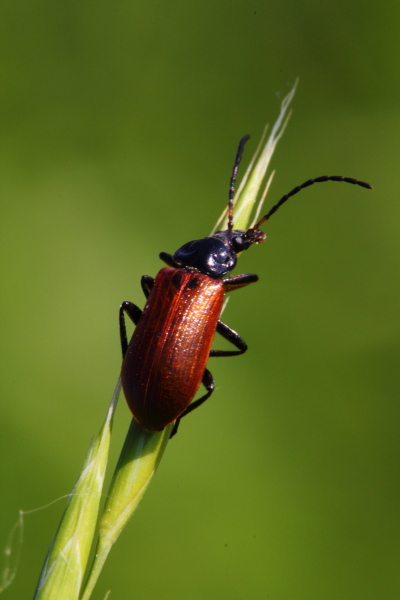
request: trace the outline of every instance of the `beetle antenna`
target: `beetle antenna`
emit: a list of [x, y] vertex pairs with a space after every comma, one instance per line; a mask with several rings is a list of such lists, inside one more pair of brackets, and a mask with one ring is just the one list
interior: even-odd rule
[[322, 176], [314, 179], [310, 179], [302, 184], [296, 187], [291, 191], [280, 199], [278, 203], [273, 206], [268, 213], [257, 222], [251, 229], [258, 229], [260, 225], [266, 221], [291, 197], [296, 194], [301, 190], [315, 183], [321, 182], [332, 181], [346, 182], [347, 183], [358, 185], [367, 189], [374, 189], [370, 184], [351, 178], [339, 176]]
[[239, 143], [231, 178], [230, 183], [229, 191], [228, 210], [228, 229], [230, 232], [233, 228], [233, 200], [235, 188], [235, 185], [239, 164], [241, 160], [245, 143], [251, 136], [246, 134], [246, 135], [242, 137]]

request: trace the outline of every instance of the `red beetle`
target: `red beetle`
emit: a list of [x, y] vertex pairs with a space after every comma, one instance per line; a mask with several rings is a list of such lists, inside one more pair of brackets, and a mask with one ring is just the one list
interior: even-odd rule
[[[253, 227], [245, 231], [233, 230], [233, 199], [236, 176], [245, 143], [249, 136], [244, 136], [240, 141], [231, 179], [228, 208], [228, 230], [216, 232], [213, 236], [186, 243], [172, 255], [162, 252], [159, 257], [169, 266], [160, 270], [155, 279], [143, 275], [141, 282], [147, 301], [143, 311], [129, 301], [121, 305], [119, 314], [120, 330], [123, 359], [121, 376], [124, 393], [130, 409], [135, 419], [147, 430], [159, 430], [176, 421], [170, 437], [176, 433], [181, 418], [196, 408], [209, 398], [215, 387], [212, 375], [206, 367], [209, 356], [232, 356], [244, 353], [247, 349], [247, 345], [240, 335], [219, 319], [221, 312], [225, 293], [258, 281], [258, 276], [254, 274], [245, 274], [224, 278], [236, 265], [238, 253], [249, 248], [252, 244], [263, 242], [267, 236], [259, 228], [286, 200], [304, 188], [317, 182], [331, 181], [343, 181], [371, 189], [369, 184], [350, 178], [338, 176], [325, 176], [309, 180], [287, 194]], [[238, 348], [231, 351], [210, 350], [216, 331]], [[124, 314], [125, 312], [137, 326], [128, 346]], [[206, 394], [192, 402], [201, 382], [206, 389]]]

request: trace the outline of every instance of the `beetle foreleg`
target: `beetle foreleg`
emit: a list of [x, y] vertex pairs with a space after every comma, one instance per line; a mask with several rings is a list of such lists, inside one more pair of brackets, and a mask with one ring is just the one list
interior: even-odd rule
[[146, 299], [148, 298], [152, 288], [154, 284], [154, 280], [155, 279], [150, 276], [144, 275], [141, 279], [141, 285], [144, 295], [145, 293]]
[[119, 322], [120, 338], [122, 351], [122, 355], [124, 358], [128, 345], [126, 327], [124, 313], [128, 314], [128, 315], [135, 325], [137, 325], [142, 314], [142, 310], [134, 304], [128, 301], [126, 301], [121, 304], [119, 311]]
[[245, 273], [240, 275], [230, 277], [223, 280], [224, 286], [226, 292], [233, 291], [242, 287], [249, 285], [250, 283], [257, 282], [259, 278], [256, 274]]
[[174, 259], [173, 256], [167, 253], [163, 252], [162, 251], [159, 255], [159, 258], [165, 262], [168, 266], [175, 268], [181, 268], [181, 264], [180, 266]]
[[248, 348], [246, 343], [241, 336], [222, 321], [218, 321], [217, 325], [216, 330], [219, 334], [239, 349], [237, 351], [213, 350], [210, 351], [210, 357], [214, 357], [233, 356], [243, 354]]
[[197, 400], [191, 403], [179, 417], [175, 422], [174, 426], [170, 435], [170, 439], [177, 433], [179, 425], [181, 419], [188, 414], [205, 402], [211, 395], [215, 388], [214, 380], [211, 372], [207, 369], [205, 369], [202, 380], [202, 383], [208, 392], [203, 396]]

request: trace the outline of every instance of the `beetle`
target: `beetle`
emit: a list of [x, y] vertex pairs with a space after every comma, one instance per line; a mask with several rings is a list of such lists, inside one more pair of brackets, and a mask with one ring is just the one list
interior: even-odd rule
[[[244, 146], [250, 136], [246, 135], [240, 140], [231, 177], [228, 198], [228, 216], [227, 229], [201, 239], [187, 242], [172, 255], [161, 251], [159, 256], [168, 266], [161, 269], [154, 280], [151, 276], [142, 276], [141, 285], [147, 301], [143, 311], [133, 303], [126, 301], [120, 306], [119, 317], [120, 335], [123, 359], [121, 374], [122, 385], [128, 405], [136, 421], [146, 430], [155, 431], [161, 430], [175, 421], [170, 437], [176, 434], [181, 419], [205, 402], [211, 395], [215, 387], [213, 378], [206, 366], [209, 357], [223, 357], [243, 354], [247, 349], [247, 345], [240, 335], [220, 319], [225, 294], [258, 281], [258, 276], [250, 273], [225, 277], [236, 265], [238, 253], [266, 240], [266, 234], [258, 228], [275, 213], [282, 204], [302, 189], [318, 182], [341, 181], [372, 189], [369, 184], [352, 178], [337, 176], [324, 176], [308, 180], [285, 195], [256, 224], [245, 231], [235, 230], [233, 224], [233, 200], [236, 177]], [[211, 346], [216, 332], [234, 345], [237, 350], [213, 350]], [[125, 312], [137, 326], [128, 345], [125, 321]], [[205, 386], [206, 393], [196, 401], [192, 401], [201, 383]]]

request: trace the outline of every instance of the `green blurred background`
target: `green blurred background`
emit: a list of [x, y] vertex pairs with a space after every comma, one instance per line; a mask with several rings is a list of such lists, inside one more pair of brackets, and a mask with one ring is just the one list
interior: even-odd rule
[[[0, 547], [4, 545], [19, 510], [40, 507], [72, 490], [91, 438], [101, 424], [120, 369], [117, 309], [123, 299], [144, 305], [139, 276], [158, 272], [160, 251], [173, 252], [186, 241], [207, 235], [225, 204], [230, 173], [239, 137], [251, 132], [244, 163], [250, 158], [265, 124], [276, 120], [281, 100], [299, 76], [292, 119], [272, 161], [277, 171], [266, 206], [309, 177], [338, 173], [372, 182], [374, 191], [333, 183], [312, 187], [289, 202], [268, 224], [268, 243], [249, 250], [236, 272], [258, 272], [260, 283], [235, 293], [223, 318], [247, 340], [250, 350], [244, 357], [211, 361], [218, 389], [210, 402], [182, 423], [138, 511], [113, 550], [93, 598], [100, 600], [111, 587], [111, 598], [176, 600], [266, 598], [281, 600], [392, 600], [400, 598], [399, 479], [399, 325], [400, 207], [398, 190], [400, 77], [399, 3], [271, 0], [201, 2], [6, 0], [2, 5], [0, 40], [2, 76], [1, 192], [2, 356]], [[27, 517], [19, 573], [4, 599], [30, 598], [65, 500]], [[118, 454], [131, 416], [121, 400], [116, 421], [112, 461]]]

